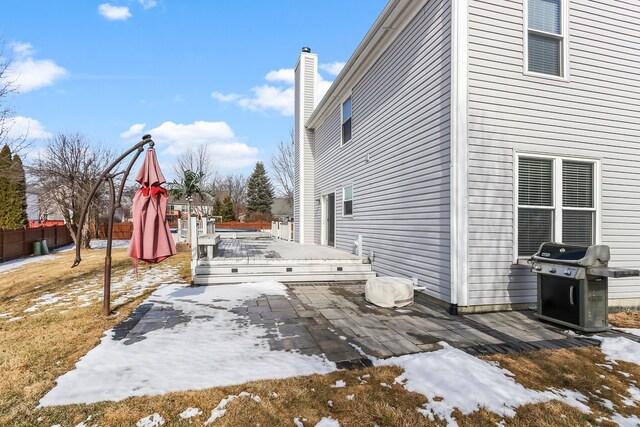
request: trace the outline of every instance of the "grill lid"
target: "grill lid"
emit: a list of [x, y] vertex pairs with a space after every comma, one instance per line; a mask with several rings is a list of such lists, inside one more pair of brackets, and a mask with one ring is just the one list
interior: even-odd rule
[[554, 242], [546, 242], [541, 245], [537, 253], [532, 256], [533, 259], [543, 262], [550, 262], [587, 267], [607, 266], [610, 259], [610, 250], [608, 245], [596, 245], [588, 246], [570, 245]]

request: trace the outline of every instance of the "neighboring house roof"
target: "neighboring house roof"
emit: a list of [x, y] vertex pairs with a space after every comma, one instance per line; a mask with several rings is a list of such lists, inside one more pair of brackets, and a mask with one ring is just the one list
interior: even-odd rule
[[306, 126], [314, 130], [332, 110], [334, 101], [342, 102], [346, 99], [353, 86], [368, 70], [385, 51], [388, 46], [410, 20], [425, 4], [426, 0], [389, 0], [383, 11], [377, 19], [324, 96], [320, 101], [307, 121]]

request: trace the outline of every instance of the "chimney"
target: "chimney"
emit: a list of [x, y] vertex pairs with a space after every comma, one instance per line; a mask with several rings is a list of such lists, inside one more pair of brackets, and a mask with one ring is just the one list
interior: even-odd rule
[[295, 153], [294, 214], [295, 219], [294, 228], [294, 240], [300, 243], [314, 243], [314, 131], [306, 129], [305, 124], [316, 106], [316, 84], [318, 65], [318, 59], [316, 54], [311, 53], [311, 48], [303, 47], [295, 69], [295, 116], [294, 131]]

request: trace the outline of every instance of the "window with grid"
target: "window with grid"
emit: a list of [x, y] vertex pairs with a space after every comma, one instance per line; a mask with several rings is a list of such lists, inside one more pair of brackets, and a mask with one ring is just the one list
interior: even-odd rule
[[353, 188], [352, 186], [348, 186], [343, 188], [343, 215], [345, 216], [354, 214], [353, 213]]
[[351, 140], [352, 136], [352, 127], [351, 123], [352, 107], [352, 101], [350, 96], [342, 105], [342, 144], [346, 143]]
[[563, 2], [570, 0], [528, 0], [527, 42], [528, 46], [528, 71], [538, 73], [556, 76], [562, 76], [564, 72], [563, 60], [565, 45], [565, 37], [563, 33]]
[[518, 162], [518, 181], [517, 220], [518, 234], [517, 249], [518, 257], [528, 257], [536, 252], [541, 244], [548, 241], [562, 242], [567, 244], [590, 245], [595, 243], [596, 215], [595, 190], [595, 162], [584, 162], [558, 158], [545, 158], [519, 157]]

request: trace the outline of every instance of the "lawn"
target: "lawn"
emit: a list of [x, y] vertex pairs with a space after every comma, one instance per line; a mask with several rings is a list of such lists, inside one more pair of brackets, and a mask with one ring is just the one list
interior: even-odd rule
[[[400, 366], [384, 366], [277, 380], [257, 381], [231, 387], [223, 387], [84, 405], [37, 408], [39, 399], [54, 386], [56, 378], [74, 368], [77, 360], [98, 344], [103, 332], [123, 320], [162, 282], [188, 280], [188, 253], [184, 251], [161, 265], [141, 267], [142, 285], [134, 280], [130, 262], [124, 249], [114, 249], [114, 256], [114, 315], [108, 318], [101, 316], [101, 286], [104, 250], [85, 251], [83, 263], [75, 269], [69, 269], [75, 254], [68, 252], [60, 253], [52, 259], [0, 274], [0, 425], [14, 426], [77, 426], [99, 426], [159, 425], [160, 416], [166, 425], [202, 425], [215, 414], [219, 417], [209, 425], [234, 426], [269, 426], [296, 425], [313, 426], [323, 418], [338, 420], [342, 426], [393, 426], [446, 425], [442, 419], [431, 420], [418, 411], [428, 400], [424, 394], [408, 391], [408, 385], [400, 377], [408, 375]], [[615, 416], [626, 417], [632, 424], [633, 416], [640, 417], [640, 392], [636, 387], [640, 374], [640, 366], [629, 362], [607, 360], [598, 347], [484, 357], [485, 361], [510, 371], [517, 382], [532, 392], [567, 389], [583, 395], [587, 410], [553, 400], [542, 403], [527, 403], [517, 407], [512, 418], [482, 409], [453, 411], [454, 418], [462, 426], [506, 425], [531, 426], [617, 425], [611, 421]], [[639, 327], [637, 313], [612, 314], [612, 322], [621, 327]], [[473, 400], [472, 393], [479, 393], [470, 380], [469, 388], [458, 390]], [[489, 386], [482, 392], [490, 395], [498, 391]], [[434, 404], [443, 400], [442, 396], [435, 396], [429, 401]]]

